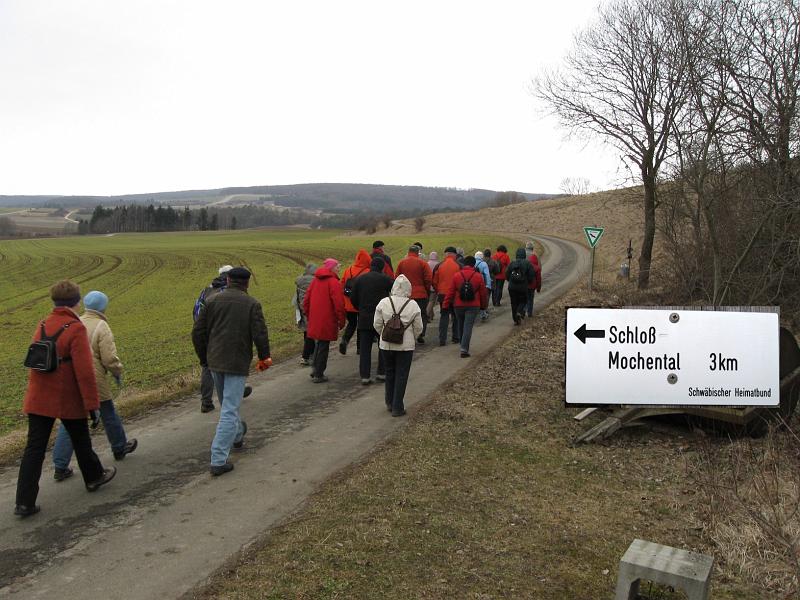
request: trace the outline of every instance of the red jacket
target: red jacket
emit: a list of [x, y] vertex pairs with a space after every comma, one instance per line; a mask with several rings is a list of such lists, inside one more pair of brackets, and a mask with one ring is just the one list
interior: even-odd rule
[[436, 271], [433, 275], [432, 284], [438, 294], [445, 296], [450, 290], [453, 276], [460, 271], [461, 267], [456, 261], [454, 255], [446, 255], [444, 260], [437, 266]]
[[498, 251], [491, 257], [495, 260], [500, 264], [500, 273], [496, 276], [496, 280], [506, 280], [506, 270], [511, 261], [511, 260], [507, 253], [502, 251]]
[[328, 341], [335, 341], [338, 337], [338, 332], [344, 325], [346, 321], [342, 289], [337, 275], [327, 268], [321, 267], [316, 271], [303, 299], [303, 311], [307, 318], [307, 337], [315, 340]]
[[[48, 336], [54, 335], [64, 324], [71, 323], [59, 337], [56, 343], [57, 356], [71, 359], [63, 363], [53, 372], [47, 373], [31, 370], [23, 405], [23, 413], [63, 419], [87, 419], [88, 411], [99, 409], [99, 399], [92, 354], [86, 328], [73, 311], [65, 307], [56, 307], [45, 320], [45, 331]], [[33, 337], [34, 341], [40, 339], [40, 328], [38, 323]]]
[[428, 298], [432, 282], [432, 270], [426, 261], [424, 261], [416, 254], [409, 253], [398, 265], [396, 273], [398, 275], [403, 274], [408, 278], [412, 286], [411, 299], [419, 299]]
[[536, 275], [534, 282], [531, 282], [528, 287], [530, 289], [535, 289], [536, 292], [540, 292], [542, 280], [541, 275], [541, 266], [539, 262], [538, 258], [534, 252], [528, 258], [534, 268]]
[[[444, 299], [442, 305], [444, 309], [448, 309], [452, 307], [457, 308], [477, 307], [486, 310], [488, 307], [488, 290], [485, 285], [483, 275], [472, 267], [465, 266], [453, 276], [452, 280], [451, 287]], [[469, 301], [462, 300], [459, 293], [461, 287], [465, 280], [469, 280], [475, 291], [475, 296], [473, 300]]]
[[391, 258], [387, 255], [380, 249], [376, 248], [370, 256], [370, 258], [381, 257], [384, 261], [384, 268], [383, 273], [393, 279], [396, 278], [391, 264]]
[[[341, 287], [343, 292], [346, 284], [350, 279], [354, 279], [363, 273], [370, 272], [371, 257], [364, 249], [358, 251], [354, 264], [347, 268], [344, 273], [341, 280]], [[348, 296], [344, 296], [344, 305], [346, 312], [359, 312], [352, 304]], [[352, 283], [349, 285], [352, 287]]]

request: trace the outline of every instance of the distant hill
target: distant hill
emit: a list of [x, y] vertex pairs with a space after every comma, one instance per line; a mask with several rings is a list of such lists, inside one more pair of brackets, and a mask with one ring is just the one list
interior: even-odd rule
[[[72, 208], [78, 207], [111, 206], [122, 204], [156, 204], [197, 207], [213, 204], [224, 206], [229, 197], [238, 195], [250, 197], [254, 203], [261, 201], [281, 206], [321, 210], [332, 212], [428, 210], [453, 209], [467, 210], [478, 208], [492, 199], [497, 192], [492, 190], [361, 184], [321, 183], [271, 186], [235, 187], [207, 190], [195, 190], [110, 196], [0, 195], [0, 206], [28, 207], [33, 206], [59, 205]], [[530, 201], [552, 197], [552, 194], [524, 193]]]

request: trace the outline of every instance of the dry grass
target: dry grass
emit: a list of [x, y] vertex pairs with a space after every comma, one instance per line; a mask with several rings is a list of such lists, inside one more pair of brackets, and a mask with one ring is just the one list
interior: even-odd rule
[[[359, 464], [329, 481], [294, 519], [271, 532], [241, 557], [241, 561], [219, 572], [207, 588], [189, 595], [196, 598], [507, 598], [593, 599], [612, 597], [619, 559], [634, 537], [705, 552], [709, 549], [689, 515], [698, 510], [699, 498], [685, 474], [704, 440], [686, 429], [642, 428], [626, 430], [601, 445], [573, 446], [572, 439], [588, 425], [574, 422], [563, 403], [564, 306], [585, 301], [585, 292], [577, 291], [520, 328], [486, 358], [480, 366], [456, 377], [414, 414], [405, 430]], [[728, 572], [714, 576], [714, 598], [765, 598], [771, 596], [745, 578]]]

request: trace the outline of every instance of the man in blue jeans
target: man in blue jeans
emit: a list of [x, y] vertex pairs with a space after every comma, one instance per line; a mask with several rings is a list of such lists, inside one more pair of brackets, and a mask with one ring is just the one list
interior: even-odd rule
[[[128, 440], [120, 418], [113, 403], [111, 387], [108, 377], [109, 373], [120, 387], [123, 366], [117, 354], [114, 338], [105, 314], [109, 301], [107, 295], [97, 290], [88, 292], [84, 298], [85, 311], [80, 318], [86, 328], [91, 350], [100, 403], [99, 413], [114, 456], [116, 460], [123, 460], [126, 455], [135, 451], [138, 444], [136, 439]], [[69, 466], [73, 452], [73, 446], [63, 422], [59, 429], [53, 450], [54, 476], [55, 481], [62, 481], [70, 477], [74, 472]], [[96, 415], [93, 415], [93, 427], [97, 425]]]
[[258, 369], [263, 370], [271, 365], [268, 334], [260, 303], [247, 294], [251, 272], [245, 268], [237, 267], [227, 272], [227, 285], [225, 293], [216, 295], [200, 311], [192, 332], [192, 341], [201, 365], [210, 369], [221, 404], [218, 426], [212, 443], [210, 472], [212, 476], [218, 476], [233, 470], [234, 466], [228, 460], [231, 449], [243, 447], [247, 425], [240, 417], [240, 407], [245, 389], [245, 383], [253, 356], [252, 348], [255, 344], [259, 358]]

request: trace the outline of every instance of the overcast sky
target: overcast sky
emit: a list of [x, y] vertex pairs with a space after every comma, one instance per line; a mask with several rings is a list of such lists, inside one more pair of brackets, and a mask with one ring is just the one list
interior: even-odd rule
[[0, 194], [117, 194], [235, 186], [327, 182], [371, 183], [557, 192], [564, 177], [586, 177], [599, 189], [620, 185], [624, 175], [612, 150], [566, 139], [552, 118], [543, 117], [530, 91], [531, 80], [544, 65], [556, 65], [570, 46], [573, 33], [592, 19], [598, 0], [523, 1], [336, 1], [0, 0]]

